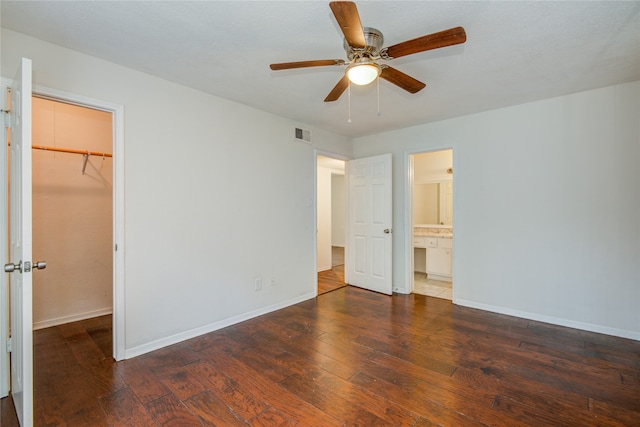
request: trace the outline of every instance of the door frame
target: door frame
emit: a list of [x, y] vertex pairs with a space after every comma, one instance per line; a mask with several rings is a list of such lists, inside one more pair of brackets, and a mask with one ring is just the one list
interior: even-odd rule
[[[445, 145], [426, 148], [415, 148], [405, 152], [405, 165], [406, 177], [404, 190], [405, 194], [405, 258], [407, 261], [405, 264], [405, 276], [407, 279], [408, 289], [407, 287], [408, 294], [412, 293], [414, 289], [414, 251], [413, 228], [414, 221], [413, 212], [414, 160], [413, 155], [448, 150], [452, 150], [452, 161], [453, 169], [456, 170], [456, 148], [451, 145]], [[453, 188], [453, 222], [455, 225], [456, 211], [456, 174], [452, 174]], [[452, 273], [455, 278], [455, 250], [456, 246], [455, 241], [456, 237], [456, 233], [453, 234], [453, 257]], [[452, 302], [455, 302], [456, 298], [455, 286], [452, 286]]]
[[124, 105], [114, 103], [42, 86], [34, 85], [33, 90], [33, 96], [60, 102], [112, 113], [113, 163], [113, 188], [112, 192], [113, 226], [113, 338], [113, 358], [117, 361], [125, 359], [125, 240], [124, 227], [125, 212], [124, 208], [125, 198], [124, 147]]
[[[318, 156], [321, 156], [343, 161], [345, 162], [345, 183], [348, 178], [348, 169], [346, 166], [346, 162], [352, 159], [350, 157], [334, 153], [318, 149], [314, 149], [314, 153], [313, 160], [314, 164], [313, 168], [314, 176], [314, 192], [313, 190], [314, 198], [311, 205], [313, 208], [313, 222], [315, 231], [313, 235], [314, 261], [314, 292], [316, 297], [318, 294], [318, 249], [317, 251], [318, 239], [317, 233], [318, 227], [317, 205], [318, 191]], [[349, 252], [349, 244], [348, 239], [345, 238], [345, 265], [346, 263], [347, 255]], [[349, 230], [348, 221], [345, 221], [345, 237], [348, 236]], [[345, 188], [345, 200], [348, 204], [349, 197], [348, 188]], [[344, 281], [348, 284], [348, 274], [345, 267], [345, 276]]]

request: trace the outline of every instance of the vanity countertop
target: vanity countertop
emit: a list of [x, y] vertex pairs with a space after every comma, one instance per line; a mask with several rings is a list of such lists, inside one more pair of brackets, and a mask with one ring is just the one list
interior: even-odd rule
[[453, 231], [451, 226], [427, 225], [415, 225], [414, 228], [414, 236], [425, 237], [450, 238], [453, 236]]
[[428, 237], [447, 238], [452, 238], [454, 234], [450, 233], [441, 233], [418, 232], [414, 233], [415, 236], [424, 237]]

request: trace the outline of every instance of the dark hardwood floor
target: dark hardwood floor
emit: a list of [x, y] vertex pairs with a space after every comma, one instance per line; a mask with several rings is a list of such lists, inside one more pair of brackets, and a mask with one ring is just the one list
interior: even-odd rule
[[[346, 286], [314, 299], [135, 358], [117, 363], [111, 359], [111, 318], [107, 316], [35, 332], [35, 426], [199, 426], [203, 425], [302, 426], [384, 425], [389, 426], [482, 426], [640, 426], [640, 342], [566, 328], [455, 306], [448, 301], [414, 294], [387, 296]], [[2, 427], [16, 425], [2, 418]]]
[[332, 246], [332, 269], [319, 272], [318, 275], [318, 295], [333, 291], [348, 285], [344, 284], [344, 248], [340, 247]]
[[323, 271], [318, 273], [318, 294], [320, 295], [347, 286], [344, 282], [344, 265], [338, 265], [329, 270]]

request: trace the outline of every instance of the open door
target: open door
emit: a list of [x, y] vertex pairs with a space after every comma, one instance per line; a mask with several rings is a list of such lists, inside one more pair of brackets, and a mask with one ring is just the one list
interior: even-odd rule
[[31, 131], [32, 64], [30, 59], [23, 58], [20, 67], [11, 87], [11, 104], [10, 108], [11, 124], [10, 181], [10, 247], [9, 262], [4, 267], [5, 272], [10, 273], [11, 381], [11, 393], [19, 421], [21, 426], [33, 426], [33, 362], [32, 307], [32, 268], [44, 268], [44, 263], [32, 263], [31, 220]]
[[353, 160], [347, 162], [348, 189], [348, 226], [349, 230], [348, 273], [347, 278], [349, 284], [385, 294], [392, 295], [392, 158], [391, 153], [372, 157]]

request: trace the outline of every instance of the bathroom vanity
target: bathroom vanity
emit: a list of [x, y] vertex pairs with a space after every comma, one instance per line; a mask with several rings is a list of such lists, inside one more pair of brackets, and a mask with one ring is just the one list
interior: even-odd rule
[[[423, 225], [414, 227], [414, 248], [424, 248], [426, 251], [414, 251], [415, 256], [420, 253], [425, 254], [425, 263], [427, 276], [431, 279], [451, 282], [452, 278], [453, 232], [450, 226]], [[419, 264], [419, 260], [415, 259], [415, 265]]]

